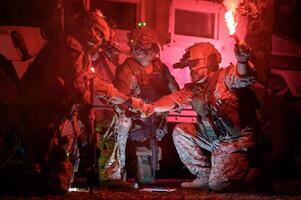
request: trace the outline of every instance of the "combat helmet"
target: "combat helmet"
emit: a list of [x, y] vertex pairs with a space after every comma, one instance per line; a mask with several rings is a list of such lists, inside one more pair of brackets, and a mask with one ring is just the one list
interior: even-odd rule
[[222, 57], [221, 59], [221, 55], [217, 49], [210, 43], [199, 42], [187, 48], [185, 53], [179, 62], [173, 65], [174, 68], [183, 68], [188, 67], [192, 68], [198, 64], [202, 61], [207, 67], [209, 71], [216, 71], [219, 67], [219, 63], [221, 63]]
[[137, 51], [152, 51], [156, 54], [158, 54], [160, 51], [159, 44], [155, 33], [153, 30], [146, 26], [141, 26], [143, 27], [138, 27], [138, 28], [132, 31], [128, 34], [128, 44], [132, 51], [134, 50]]

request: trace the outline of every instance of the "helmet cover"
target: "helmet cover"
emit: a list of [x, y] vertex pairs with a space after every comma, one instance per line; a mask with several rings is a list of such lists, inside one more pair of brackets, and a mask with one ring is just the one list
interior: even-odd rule
[[131, 31], [128, 35], [128, 45], [133, 49], [141, 49], [145, 50], [147, 49], [151, 49], [155, 50], [156, 53], [159, 53], [160, 49], [159, 48], [158, 41], [155, 32], [151, 29], [147, 27], [143, 26], [144, 27], [138, 27], [138, 29]]
[[187, 48], [185, 53], [179, 63], [174, 64], [173, 68], [183, 68], [188, 66], [189, 67], [193, 67], [197, 65], [202, 60], [210, 71], [216, 71], [219, 67], [219, 63], [221, 63], [222, 57], [221, 59], [221, 55], [217, 49], [210, 43], [204, 43], [200, 42], [202, 43], [197, 43]]
[[194, 59], [204, 60], [209, 70], [213, 71], [217, 70], [221, 61], [222, 60], [221, 55], [217, 49], [210, 43], [204, 43], [200, 42], [202, 43], [197, 43], [186, 50], [187, 51], [189, 52], [189, 60], [196, 60]]

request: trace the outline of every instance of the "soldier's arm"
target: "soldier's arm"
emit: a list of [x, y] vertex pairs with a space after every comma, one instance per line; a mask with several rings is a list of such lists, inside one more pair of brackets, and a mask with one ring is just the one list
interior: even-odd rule
[[109, 102], [115, 104], [121, 104], [125, 102], [129, 99], [129, 97], [121, 92], [111, 84], [106, 82], [105, 81], [98, 78], [95, 78], [94, 84], [95, 90], [95, 97], [98, 98], [104, 99]]
[[235, 45], [235, 49], [234, 50], [237, 61], [237, 64], [236, 69], [239, 76], [243, 76], [248, 74], [250, 70], [249, 59], [249, 55], [250, 57], [251, 50], [244, 41], [240, 41], [240, 43]]
[[241, 44], [235, 46], [235, 54], [238, 62], [237, 62], [236, 66], [235, 66], [231, 64], [227, 69], [226, 68], [227, 72], [225, 79], [225, 84], [229, 90], [233, 90], [246, 87], [256, 82], [256, 74], [254, 65], [249, 61], [250, 49], [244, 42], [239, 43]]
[[169, 95], [163, 97], [157, 101], [153, 103], [154, 107], [154, 112], [165, 112], [178, 109], [186, 105], [192, 101], [192, 97], [193, 95], [192, 91], [188, 88], [185, 88], [185, 86], [182, 90], [175, 92]]
[[[132, 109], [141, 112], [143, 117], [147, 117], [149, 116], [155, 112], [166, 112], [179, 109], [184, 106], [191, 102], [193, 93], [189, 90], [186, 89], [188, 88], [184, 88], [184, 89], [163, 97], [157, 101], [151, 104], [145, 104], [138, 101], [135, 102], [137, 103], [133, 103]], [[131, 98], [134, 99], [136, 98]]]
[[64, 47], [66, 52], [64, 55], [63, 64], [68, 67], [68, 74], [67, 79], [61, 79], [61, 77], [58, 77], [58, 81], [59, 80], [64, 84], [70, 84], [71, 82], [72, 91], [76, 92], [77, 93], [76, 98], [75, 96], [77, 102], [91, 103], [90, 102], [90, 93], [87, 82], [88, 78], [87, 77], [89, 76], [86, 70], [85, 71], [83, 65], [84, 53], [83, 48], [79, 41], [73, 37], [69, 36], [66, 39], [66, 43]]
[[128, 61], [124, 61], [126, 62], [124, 63], [116, 69], [115, 75], [114, 86], [121, 92], [127, 95], [133, 95], [135, 88], [138, 85], [136, 77], [133, 75], [130, 66], [128, 65]]

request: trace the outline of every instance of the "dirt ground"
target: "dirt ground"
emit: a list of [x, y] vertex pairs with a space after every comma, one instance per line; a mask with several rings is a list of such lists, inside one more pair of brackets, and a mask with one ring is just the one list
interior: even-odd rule
[[[243, 199], [268, 200], [283, 200], [288, 199], [297, 200], [301, 199], [301, 182], [288, 182], [284, 181], [275, 183], [271, 189], [267, 192], [257, 191], [251, 191], [235, 193], [219, 193], [207, 190], [193, 189], [180, 189], [180, 182], [184, 180], [174, 179], [166, 179], [162, 180], [157, 180], [155, 185], [150, 185], [140, 186], [139, 189], [132, 189], [132, 183], [121, 186], [116, 184], [108, 185], [107, 184], [103, 185], [98, 189], [94, 189], [92, 195], [88, 191], [87, 189], [81, 188], [80, 191], [75, 192], [75, 191], [70, 192], [66, 195], [60, 196], [51, 195], [35, 197], [29, 196], [26, 197], [22, 196], [6, 196], [0, 197], [0, 199], [11, 200], [61, 200], [78, 200], [93, 199], [97, 200], [104, 199], [112, 200], [127, 199], [152, 200], [168, 199], [183, 200], [197, 200], [202, 199], [211, 200], [228, 200], [232, 199], [239, 200]], [[139, 191], [144, 188], [153, 188], [176, 189], [175, 191], [167, 192], [155, 192]]]

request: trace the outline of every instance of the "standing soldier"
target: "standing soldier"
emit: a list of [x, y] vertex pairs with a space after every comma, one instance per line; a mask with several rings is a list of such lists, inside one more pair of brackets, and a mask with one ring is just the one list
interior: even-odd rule
[[[128, 35], [128, 43], [132, 56], [128, 58], [116, 69], [114, 85], [120, 91], [126, 95], [133, 97], [137, 97], [148, 103], [153, 102], [164, 96], [176, 91], [179, 90], [179, 86], [170, 72], [167, 66], [161, 62], [157, 56], [160, 51], [158, 42], [155, 34], [152, 29], [144, 26], [132, 31]], [[150, 142], [150, 148], [154, 150], [152, 156], [154, 162], [152, 164], [153, 170], [157, 169], [157, 163], [155, 158], [157, 155], [156, 139], [161, 140], [163, 136], [167, 133], [166, 120], [166, 114], [155, 114], [145, 119], [140, 118], [133, 120], [127, 117], [123, 109], [117, 108], [119, 115], [116, 122], [117, 144], [116, 153], [114, 153], [115, 158], [110, 159], [108, 167], [110, 170], [108, 175], [110, 179], [120, 179], [125, 167], [125, 153], [126, 143], [129, 136], [132, 140], [137, 141], [146, 140]]]
[[[63, 193], [67, 192], [69, 185], [69, 181], [72, 174], [72, 166], [68, 159], [67, 155], [71, 153], [73, 141], [74, 137], [70, 136], [75, 131], [69, 116], [72, 106], [76, 104], [83, 106], [91, 104], [91, 92], [89, 88], [91, 78], [94, 78], [90, 71], [91, 65], [91, 58], [95, 52], [99, 52], [104, 43], [107, 45], [111, 44], [114, 38], [112, 30], [99, 10], [91, 12], [84, 10], [81, 12], [66, 18], [64, 35], [59, 38], [49, 38], [48, 42], [28, 69], [21, 80], [21, 91], [19, 102], [22, 107], [23, 120], [27, 127], [28, 134], [30, 134], [37, 151], [37, 161], [40, 165], [46, 182], [47, 192]], [[119, 92], [111, 85], [95, 76], [95, 86], [96, 97], [103, 98], [109, 96], [113, 103], [121, 103], [128, 98]]]

